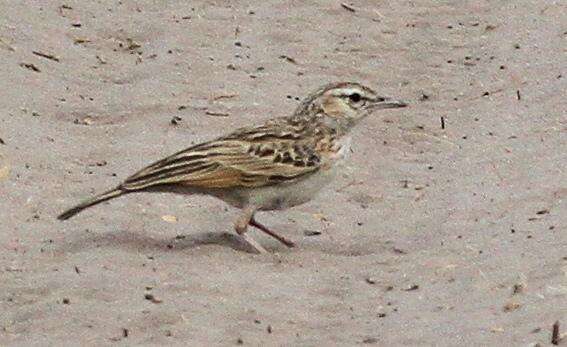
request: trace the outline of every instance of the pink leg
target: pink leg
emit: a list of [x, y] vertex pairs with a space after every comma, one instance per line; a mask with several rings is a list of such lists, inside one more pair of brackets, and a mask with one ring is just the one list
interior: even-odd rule
[[255, 220], [253, 216], [252, 216], [249, 222], [250, 225], [255, 227], [269, 235], [273, 237], [284, 244], [288, 247], [294, 247], [295, 243], [293, 241], [289, 240], [282, 236], [272, 231], [265, 226], [259, 223]]
[[255, 241], [252, 237], [246, 233], [247, 231], [247, 227], [253, 217], [255, 209], [251, 208], [247, 208], [241, 216], [237, 220], [235, 224], [235, 229], [237, 233], [245, 243], [247, 243], [250, 247], [252, 252], [261, 254], [262, 253], [268, 253], [257, 241]]

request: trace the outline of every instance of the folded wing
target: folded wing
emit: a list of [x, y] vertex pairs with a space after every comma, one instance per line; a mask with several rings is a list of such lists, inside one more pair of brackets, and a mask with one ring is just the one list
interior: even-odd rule
[[121, 189], [128, 190], [136, 190], [158, 185], [179, 184], [203, 188], [259, 187], [293, 181], [317, 171], [320, 166], [321, 159], [315, 152], [315, 144], [297, 138], [293, 138], [286, 134], [255, 135], [250, 132], [249, 136], [229, 136], [189, 148], [157, 162], [143, 169], [130, 177], [121, 185]]

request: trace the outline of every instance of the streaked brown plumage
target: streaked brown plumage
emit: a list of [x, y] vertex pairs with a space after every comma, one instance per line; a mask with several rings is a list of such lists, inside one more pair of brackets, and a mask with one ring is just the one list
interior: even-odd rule
[[272, 210], [288, 208], [308, 201], [325, 185], [331, 181], [350, 144], [349, 131], [363, 118], [377, 109], [403, 107], [404, 103], [377, 96], [371, 89], [356, 83], [343, 82], [326, 85], [309, 96], [301, 103], [292, 116], [272, 119], [259, 126], [241, 128], [225, 136], [186, 149], [146, 167], [128, 178], [116, 188], [88, 200], [62, 213], [58, 218], [67, 219], [86, 208], [129, 192], [154, 190], [188, 194], [207, 194], [215, 196], [245, 211], [235, 225], [236, 230], [252, 247], [254, 251], [262, 252], [266, 251], [246, 234], [247, 226], [252, 225], [292, 247], [293, 243], [255, 221], [254, 214], [257, 210]]

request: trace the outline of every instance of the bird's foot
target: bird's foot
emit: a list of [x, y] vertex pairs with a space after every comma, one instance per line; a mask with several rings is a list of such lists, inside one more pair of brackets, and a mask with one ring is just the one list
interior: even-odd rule
[[268, 253], [266, 249], [262, 246], [255, 240], [249, 235], [245, 233], [239, 235], [242, 240], [249, 248], [250, 253], [263, 254]]

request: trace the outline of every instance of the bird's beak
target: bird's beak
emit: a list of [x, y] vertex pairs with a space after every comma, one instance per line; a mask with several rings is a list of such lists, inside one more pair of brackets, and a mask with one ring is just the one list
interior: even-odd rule
[[389, 98], [381, 98], [371, 104], [373, 105], [370, 107], [374, 110], [380, 109], [401, 108], [406, 107], [409, 105], [408, 104], [402, 101]]

